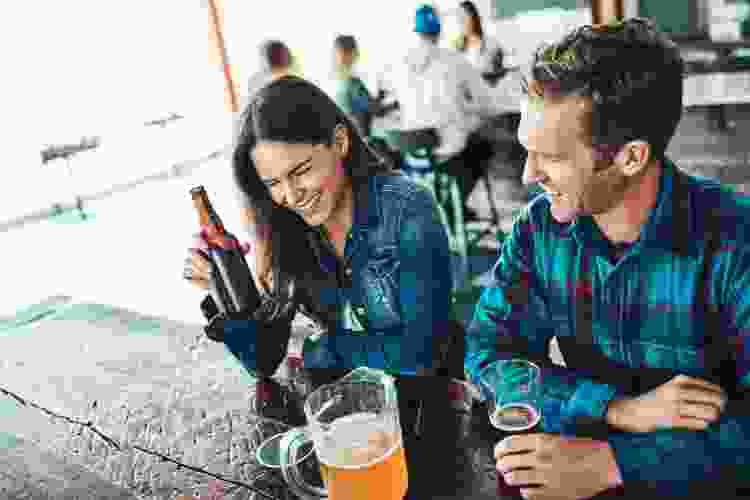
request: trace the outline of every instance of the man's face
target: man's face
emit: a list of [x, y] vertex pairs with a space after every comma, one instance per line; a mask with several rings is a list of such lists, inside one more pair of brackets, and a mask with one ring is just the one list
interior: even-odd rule
[[462, 10], [461, 13], [461, 18], [463, 30], [463, 34], [466, 35], [474, 34], [474, 27], [472, 18], [466, 11]]
[[578, 215], [594, 215], [608, 211], [621, 200], [627, 183], [625, 177], [616, 166], [598, 161], [596, 152], [585, 138], [583, 117], [589, 103], [585, 97], [565, 97], [553, 101], [534, 99], [524, 101], [522, 105], [522, 115], [518, 133], [519, 142], [527, 149], [528, 154], [523, 173], [523, 181], [526, 185], [537, 183], [545, 190], [550, 200], [552, 216], [560, 223], [572, 222]]
[[353, 51], [343, 50], [345, 49], [336, 48], [334, 51], [334, 59], [337, 67], [347, 68], [351, 67], [354, 63], [356, 57]]

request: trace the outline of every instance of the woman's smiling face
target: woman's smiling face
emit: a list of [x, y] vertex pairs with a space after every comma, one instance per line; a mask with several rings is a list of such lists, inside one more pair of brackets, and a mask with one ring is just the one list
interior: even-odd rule
[[351, 191], [351, 181], [344, 171], [343, 162], [349, 151], [349, 139], [346, 127], [340, 125], [336, 127], [332, 137], [333, 141], [330, 146], [323, 144], [299, 144], [269, 141], [258, 142], [252, 152], [253, 163], [260, 178], [269, 191], [271, 197], [276, 204], [294, 211], [299, 214], [309, 226], [318, 226], [324, 224], [335, 215], [342, 202]]

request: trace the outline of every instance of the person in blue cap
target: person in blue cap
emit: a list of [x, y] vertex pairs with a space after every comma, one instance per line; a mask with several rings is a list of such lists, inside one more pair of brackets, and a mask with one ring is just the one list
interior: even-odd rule
[[[441, 21], [435, 9], [429, 5], [422, 5], [416, 11], [414, 28], [417, 38], [416, 44], [409, 49], [404, 57], [381, 76], [381, 88], [392, 95], [399, 103], [401, 114], [401, 128], [408, 129], [435, 128], [441, 141], [435, 151], [438, 161], [445, 162], [449, 173], [457, 178], [465, 201], [484, 172], [494, 152], [491, 143], [473, 133], [480, 127], [483, 117], [489, 117], [517, 109], [517, 103], [491, 95], [491, 88], [482, 80], [480, 72], [476, 69], [458, 52], [438, 46], [441, 33]], [[474, 212], [466, 207], [465, 212], [470, 219]]]

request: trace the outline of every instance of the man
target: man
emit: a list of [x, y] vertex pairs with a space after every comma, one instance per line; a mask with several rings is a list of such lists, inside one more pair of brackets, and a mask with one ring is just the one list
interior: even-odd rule
[[238, 135], [242, 120], [241, 115], [251, 100], [255, 93], [269, 83], [277, 79], [294, 73], [293, 68], [294, 60], [288, 46], [283, 42], [279, 40], [270, 39], [262, 42], [259, 48], [259, 70], [249, 77], [246, 87], [241, 96], [239, 106], [239, 111], [235, 116], [233, 130], [235, 139]]
[[561, 347], [566, 367], [543, 364], [541, 389], [542, 433], [506, 437], [495, 446], [496, 467], [510, 485], [529, 485], [521, 491], [526, 499], [584, 499], [620, 486], [628, 496], [655, 493], [662, 498], [683, 497], [704, 487], [718, 498], [734, 497], [741, 466], [750, 463], [750, 419], [741, 398], [750, 383], [750, 200], [710, 180], [690, 177], [678, 170], [664, 153], [681, 117], [683, 64], [676, 46], [646, 20], [632, 19], [621, 23], [576, 29], [554, 45], [540, 48], [533, 58], [518, 136], [528, 153], [523, 176], [525, 184], [537, 183], [546, 192], [533, 200], [515, 222], [493, 270], [495, 283], [483, 292], [467, 333], [466, 372], [478, 384], [481, 370], [498, 360], [512, 357], [543, 360], [553, 335]]
[[338, 35], [334, 41], [334, 74], [336, 87], [332, 97], [336, 103], [351, 119], [363, 137], [369, 138], [372, 118], [376, 116], [382, 116], [398, 107], [397, 103], [392, 103], [385, 107], [380, 101], [371, 95], [364, 82], [357, 76], [354, 68], [359, 58], [359, 49], [355, 38], [350, 35]]
[[484, 171], [493, 152], [492, 145], [487, 141], [471, 134], [479, 128], [482, 116], [492, 116], [507, 111], [517, 110], [518, 104], [510, 99], [505, 100], [491, 95], [489, 86], [483, 81], [479, 72], [469, 64], [460, 53], [438, 47], [441, 30], [440, 20], [432, 6], [423, 5], [417, 10], [415, 18], [415, 30], [419, 39], [417, 45], [411, 48], [399, 64], [394, 64], [380, 80], [381, 90], [393, 95], [400, 105], [402, 129], [436, 128], [441, 142], [435, 152], [439, 160], [450, 160], [449, 173], [457, 177], [465, 201]]

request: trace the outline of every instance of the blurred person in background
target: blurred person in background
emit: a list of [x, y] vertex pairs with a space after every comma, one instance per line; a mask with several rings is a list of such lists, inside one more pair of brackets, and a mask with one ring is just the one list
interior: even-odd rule
[[503, 51], [498, 41], [493, 37], [485, 33], [478, 9], [472, 1], [467, 0], [460, 3], [460, 8], [462, 32], [457, 42], [457, 48], [476, 69], [483, 73], [501, 73], [503, 69]]
[[256, 92], [272, 81], [282, 77], [294, 74], [294, 59], [287, 45], [280, 40], [270, 39], [262, 42], [259, 47], [259, 68], [248, 80], [246, 87], [241, 91], [239, 107], [240, 111], [236, 115], [234, 122], [234, 139], [238, 137], [241, 125], [240, 112], [245, 109]]
[[[359, 366], [382, 369], [395, 377], [411, 488], [423, 482], [414, 470], [429, 461], [434, 469], [441, 461], [414, 458], [415, 449], [428, 446], [428, 441], [455, 443], [458, 430], [450, 399], [450, 378], [439, 376], [448, 356], [463, 357], [463, 349], [451, 345], [451, 263], [447, 236], [438, 216], [436, 204], [429, 191], [393, 170], [368, 147], [342, 110], [318, 87], [297, 77], [281, 77], [259, 91], [242, 114], [242, 125], [232, 164], [235, 182], [240, 192], [251, 237], [248, 260], [263, 302], [259, 310], [230, 316], [219, 314], [209, 295], [200, 305], [209, 323], [206, 331], [210, 338], [221, 342], [258, 381], [252, 409], [258, 414], [301, 426], [305, 420], [289, 389], [271, 378], [286, 356], [294, 316], [299, 312], [317, 324], [317, 333], [306, 338], [303, 344], [304, 368], [315, 387], [329, 383]], [[186, 261], [186, 279], [203, 290], [209, 288], [210, 262], [201, 253], [206, 244], [198, 237]], [[444, 458], [451, 470], [455, 453]]]
[[[474, 133], [481, 126], [483, 116], [488, 118], [509, 110], [517, 109], [517, 104], [491, 95], [491, 89], [482, 79], [479, 71], [469, 64], [462, 55], [452, 50], [439, 47], [438, 43], [441, 33], [441, 24], [437, 13], [432, 6], [422, 5], [416, 12], [414, 30], [418, 39], [402, 59], [391, 65], [389, 70], [380, 77], [379, 86], [398, 101], [400, 106], [402, 129], [415, 129], [436, 128], [441, 144], [434, 150], [439, 161], [451, 160], [447, 171], [458, 179], [464, 203], [472, 191], [477, 181], [484, 173], [494, 152], [492, 143]], [[476, 217], [474, 211], [466, 207], [465, 212], [468, 219]]]
[[287, 75], [293, 74], [294, 59], [290, 50], [285, 43], [279, 40], [266, 40], [260, 45], [259, 56], [260, 67], [258, 71], [249, 78], [247, 86], [247, 95], [251, 96], [261, 88], [272, 81]]
[[385, 104], [371, 95], [363, 81], [355, 74], [354, 67], [359, 57], [359, 52], [356, 40], [352, 35], [340, 35], [334, 41], [334, 75], [335, 79], [334, 100], [339, 107], [350, 117], [360, 133], [372, 148], [390, 161], [394, 167], [398, 167], [400, 163], [400, 156], [389, 150], [382, 140], [378, 140], [370, 137], [372, 119], [386, 114], [399, 108], [397, 101]]
[[355, 38], [350, 35], [338, 35], [334, 41], [334, 73], [336, 84], [334, 99], [336, 103], [353, 121], [363, 136], [367, 137], [370, 133], [370, 126], [376, 101], [372, 97], [363, 81], [355, 73], [354, 67], [359, 57], [359, 52]]

